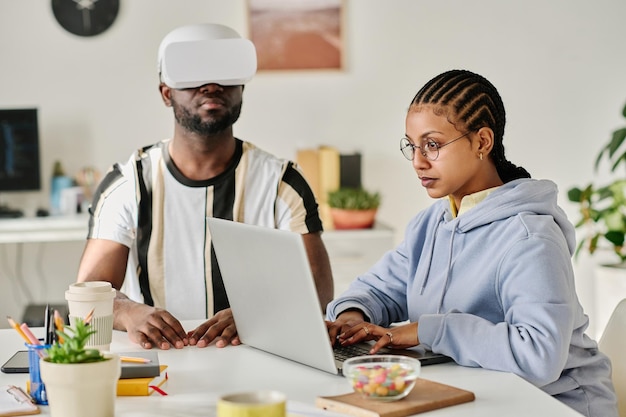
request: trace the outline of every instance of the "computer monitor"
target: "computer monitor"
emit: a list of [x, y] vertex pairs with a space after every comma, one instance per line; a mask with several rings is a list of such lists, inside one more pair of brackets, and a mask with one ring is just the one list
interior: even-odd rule
[[39, 137], [38, 122], [38, 113], [36, 108], [26, 108], [22, 109], [0, 109], [0, 193], [18, 191], [37, 191], [41, 190]]

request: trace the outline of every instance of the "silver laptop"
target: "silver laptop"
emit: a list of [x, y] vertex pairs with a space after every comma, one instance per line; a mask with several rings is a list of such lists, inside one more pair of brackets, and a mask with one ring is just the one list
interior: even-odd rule
[[[296, 233], [212, 218], [207, 219], [213, 245], [240, 339], [244, 344], [333, 374], [341, 374], [341, 364], [347, 352], [338, 352], [337, 358], [330, 342], [301, 235]], [[422, 350], [396, 350], [386, 349], [383, 353], [399, 353], [417, 357], [423, 365], [450, 361], [449, 357]], [[367, 343], [352, 348], [351, 356], [366, 354], [369, 349]]]

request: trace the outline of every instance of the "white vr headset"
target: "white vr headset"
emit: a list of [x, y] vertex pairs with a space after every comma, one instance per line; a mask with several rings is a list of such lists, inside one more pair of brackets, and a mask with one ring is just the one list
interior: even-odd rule
[[186, 26], [176, 29], [164, 38], [159, 49], [159, 66], [161, 81], [170, 87], [175, 89], [194, 88], [211, 83], [227, 86], [242, 85], [251, 80], [256, 73], [257, 65], [256, 51], [254, 45], [250, 40], [241, 38], [235, 31], [223, 25], [211, 24]]

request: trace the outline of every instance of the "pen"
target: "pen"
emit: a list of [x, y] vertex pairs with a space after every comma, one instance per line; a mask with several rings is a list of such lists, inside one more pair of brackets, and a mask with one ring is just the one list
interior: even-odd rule
[[49, 303], [47, 303], [45, 308], [44, 317], [44, 329], [45, 333], [44, 338], [44, 344], [48, 345], [52, 343], [50, 330], [51, 328], [51, 322], [50, 307]]
[[7, 316], [7, 319], [11, 327], [15, 329], [18, 333], [27, 343], [31, 343], [30, 339], [25, 334], [20, 327], [20, 325], [13, 320], [10, 316]]
[[146, 358], [136, 357], [120, 356], [120, 361], [124, 362], [141, 363], [147, 363], [151, 362], [151, 360]]

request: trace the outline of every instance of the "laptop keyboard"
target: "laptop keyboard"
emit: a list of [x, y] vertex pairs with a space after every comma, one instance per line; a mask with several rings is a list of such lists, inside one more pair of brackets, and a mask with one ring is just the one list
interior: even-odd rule
[[357, 345], [337, 346], [333, 348], [335, 360], [344, 361], [349, 358], [357, 356], [368, 355], [371, 348], [372, 347], [368, 345], [356, 344]]

